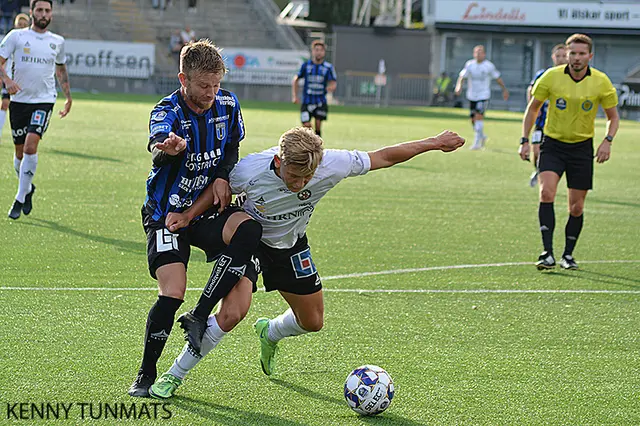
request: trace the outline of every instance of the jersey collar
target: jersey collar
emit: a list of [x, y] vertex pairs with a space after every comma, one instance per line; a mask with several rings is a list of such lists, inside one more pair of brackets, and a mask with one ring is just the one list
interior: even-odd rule
[[577, 83], [583, 80], [588, 76], [591, 76], [591, 71], [590, 66], [587, 66], [587, 71], [585, 75], [581, 80], [577, 80], [573, 78], [573, 77], [570, 73], [569, 65], [568, 64], [565, 66], [564, 73], [565, 74], [569, 75], [572, 80]]

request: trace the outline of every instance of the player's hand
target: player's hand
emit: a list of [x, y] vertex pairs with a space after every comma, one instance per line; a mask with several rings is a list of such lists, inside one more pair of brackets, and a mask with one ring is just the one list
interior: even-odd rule
[[460, 96], [462, 89], [458, 87], [456, 87], [454, 92], [456, 96]]
[[67, 99], [64, 105], [64, 106], [63, 110], [59, 111], [59, 114], [61, 118], [63, 118], [67, 116], [70, 111], [72, 105], [72, 101], [71, 99]]
[[212, 189], [214, 198], [213, 203], [215, 205], [219, 205], [218, 213], [220, 213], [230, 204], [231, 200], [231, 191], [229, 183], [225, 179], [217, 178], [212, 185]]
[[292, 102], [295, 104], [299, 104], [300, 103], [299, 98], [297, 95], [294, 95], [292, 98]]
[[506, 101], [509, 99], [509, 91], [507, 89], [503, 89], [502, 94], [503, 96], [503, 100]]
[[465, 139], [456, 133], [448, 130], [445, 130], [436, 136], [435, 138], [438, 144], [438, 149], [444, 152], [449, 152], [454, 151], [464, 145]]
[[174, 232], [178, 231], [180, 229], [184, 228], [188, 226], [190, 222], [188, 215], [185, 213], [180, 213], [172, 212], [167, 215], [165, 222], [165, 225], [169, 231]]
[[597, 163], [603, 163], [609, 160], [610, 159], [611, 151], [611, 143], [605, 140], [600, 145], [597, 150], [596, 155]]
[[187, 144], [184, 139], [171, 132], [168, 136], [162, 143], [157, 143], [153, 146], [168, 154], [173, 156], [177, 155], [186, 149]]
[[22, 90], [20, 86], [16, 83], [13, 80], [9, 79], [9, 83], [5, 82], [5, 87], [7, 91], [10, 95], [15, 95], [18, 91]]
[[526, 143], [521, 144], [518, 150], [520, 157], [523, 161], [530, 161], [530, 145], [528, 142], [524, 142]]

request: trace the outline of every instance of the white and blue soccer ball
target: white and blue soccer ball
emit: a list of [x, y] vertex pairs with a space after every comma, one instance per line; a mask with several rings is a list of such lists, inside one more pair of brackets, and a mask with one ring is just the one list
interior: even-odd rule
[[362, 415], [376, 415], [381, 413], [387, 409], [391, 403], [394, 395], [394, 385], [391, 377], [383, 368], [373, 365], [364, 365], [353, 370], [347, 377], [344, 387], [344, 396], [350, 408]]

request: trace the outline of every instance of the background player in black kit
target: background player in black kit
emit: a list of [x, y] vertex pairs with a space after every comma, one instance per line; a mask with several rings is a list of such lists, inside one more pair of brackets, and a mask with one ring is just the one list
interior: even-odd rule
[[[181, 88], [157, 104], [150, 116], [150, 134], [148, 148], [152, 153], [153, 167], [147, 182], [147, 196], [142, 211], [143, 226], [147, 235], [147, 250], [150, 274], [158, 281], [159, 296], [149, 313], [146, 327], [143, 360], [136, 379], [129, 390], [130, 396], [147, 397], [157, 374], [156, 365], [171, 331], [175, 315], [183, 301], [186, 288], [186, 272], [191, 246], [198, 247], [206, 253], [208, 261], [217, 260], [203, 293], [193, 311], [183, 314], [178, 320], [186, 331], [191, 350], [198, 354], [201, 340], [207, 325], [207, 319], [214, 306], [238, 284], [239, 289], [253, 285], [257, 276], [250, 260], [261, 237], [261, 226], [239, 209], [224, 208], [230, 204], [231, 192], [228, 182], [229, 173], [238, 160], [239, 144], [245, 133], [239, 104], [235, 94], [220, 88], [220, 82], [226, 72], [219, 50], [208, 39], [187, 44], [181, 51], [179, 76]], [[189, 207], [210, 183], [217, 206], [194, 220], [185, 228], [173, 233], [165, 227], [165, 216], [171, 212], [180, 212]], [[212, 317], [219, 329], [230, 331], [229, 323], [237, 324], [237, 317], [247, 311], [243, 306]]]

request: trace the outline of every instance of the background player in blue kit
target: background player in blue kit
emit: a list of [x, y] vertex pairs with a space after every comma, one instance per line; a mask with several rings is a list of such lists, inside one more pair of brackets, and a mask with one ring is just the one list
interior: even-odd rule
[[[538, 161], [540, 149], [540, 145], [543, 137], [543, 131], [546, 119], [549, 102], [547, 101], [542, 105], [535, 122], [535, 126], [531, 141], [532, 147], [532, 152], [533, 156], [532, 160], [535, 170], [531, 175], [529, 183], [531, 187], [535, 187], [538, 181]], [[551, 56], [554, 66], [565, 65], [568, 63], [566, 48], [565, 44], [558, 44], [553, 47]], [[535, 83], [549, 68], [545, 68], [538, 71], [530, 83], [527, 92], [527, 102], [530, 102], [531, 98], [531, 91]]]
[[326, 120], [328, 115], [327, 92], [332, 93], [337, 89], [337, 77], [333, 65], [325, 60], [326, 46], [324, 42], [316, 39], [312, 44], [312, 59], [304, 63], [293, 80], [292, 87], [292, 99], [295, 104], [300, 102], [297, 92], [299, 78], [304, 80], [303, 95], [301, 109], [301, 122], [306, 127], [311, 127], [311, 117], [315, 117], [315, 131], [317, 135], [321, 136], [321, 124], [323, 120]]
[[[147, 181], [147, 195], [142, 211], [142, 219], [147, 238], [147, 252], [150, 275], [158, 281], [159, 296], [149, 313], [146, 325], [143, 359], [136, 379], [129, 390], [130, 396], [149, 397], [149, 386], [155, 381], [157, 374], [156, 365], [171, 331], [175, 315], [184, 298], [187, 278], [186, 272], [192, 246], [202, 249], [207, 256], [207, 261], [218, 260], [194, 310], [183, 314], [178, 320], [187, 333], [190, 349], [197, 353], [211, 312], [218, 301], [228, 294], [234, 294], [235, 288], [252, 287], [251, 272], [256, 280], [255, 269], [251, 269], [250, 259], [261, 237], [261, 226], [238, 208], [225, 208], [230, 202], [229, 173], [238, 160], [240, 141], [244, 138], [245, 132], [239, 104], [236, 95], [219, 87], [226, 70], [220, 52], [208, 39], [186, 44], [181, 51], [179, 76], [181, 88], [160, 101], [151, 113], [148, 149], [152, 152], [153, 167]], [[172, 233], [165, 226], [165, 217], [172, 212], [181, 212], [190, 206], [209, 187], [217, 205], [192, 220], [184, 229]], [[209, 321], [227, 332], [229, 321], [236, 322], [240, 311], [227, 309], [225, 316], [213, 315]]]

